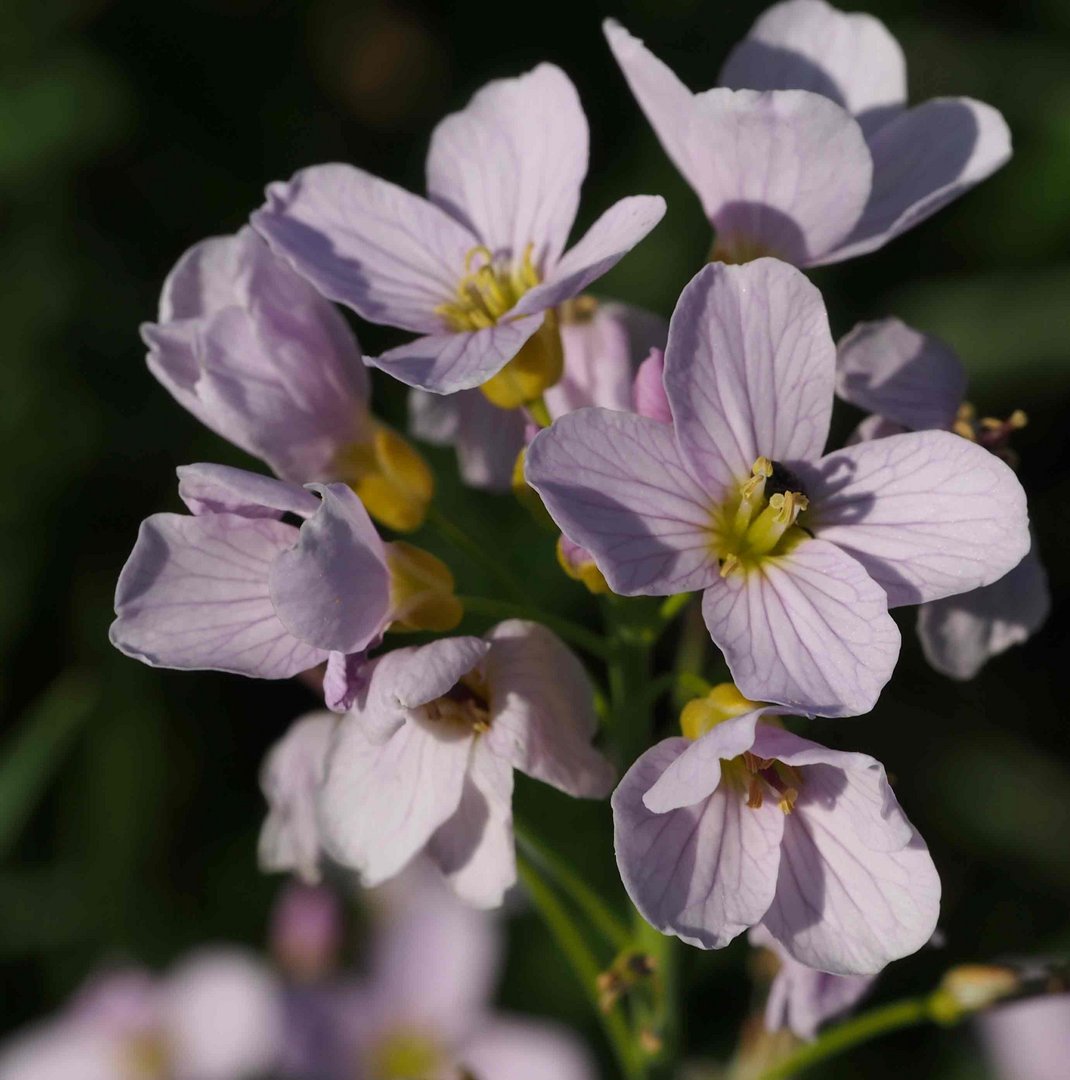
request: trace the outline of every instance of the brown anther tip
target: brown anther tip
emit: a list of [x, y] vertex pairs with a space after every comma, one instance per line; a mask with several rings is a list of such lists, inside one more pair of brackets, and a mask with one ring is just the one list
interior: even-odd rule
[[1007, 421], [1008, 426], [1015, 430], [1019, 430], [1027, 426], [1028, 422], [1028, 416], [1024, 410], [1016, 409], [1011, 414]]
[[633, 953], [627, 959], [627, 966], [630, 972], [638, 977], [647, 977], [653, 975], [657, 969], [657, 965], [654, 957], [646, 953]]
[[664, 1044], [662, 1039], [654, 1032], [649, 1029], [644, 1029], [639, 1032], [638, 1039], [640, 1046], [645, 1053], [649, 1055], [654, 1055], [660, 1053]]

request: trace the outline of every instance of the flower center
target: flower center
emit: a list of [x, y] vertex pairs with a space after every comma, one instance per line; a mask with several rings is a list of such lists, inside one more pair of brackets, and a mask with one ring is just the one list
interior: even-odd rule
[[515, 306], [521, 296], [540, 282], [540, 275], [532, 260], [533, 244], [529, 244], [518, 262], [498, 258], [483, 244], [468, 251], [465, 260], [465, 272], [460, 281], [453, 300], [439, 305], [433, 310], [443, 318], [448, 329], [458, 332], [474, 331], [495, 325], [501, 317]]
[[777, 760], [760, 758], [748, 751], [733, 759], [722, 762], [722, 778], [746, 794], [748, 808], [757, 809], [762, 807], [766, 798], [773, 798], [781, 811], [785, 814], [792, 813], [802, 784], [801, 776], [796, 769]]
[[444, 1063], [444, 1055], [435, 1040], [420, 1032], [403, 1029], [388, 1033], [377, 1045], [372, 1056], [372, 1068], [369, 1074], [379, 1080], [430, 1080], [439, 1075]]
[[124, 1042], [122, 1050], [122, 1076], [131, 1080], [164, 1080], [171, 1075], [171, 1055], [167, 1044], [162, 1035], [152, 1031], [144, 1031], [129, 1038]]
[[809, 501], [798, 478], [784, 466], [765, 457], [759, 457], [751, 468], [752, 475], [738, 487], [736, 494], [714, 512], [712, 547], [721, 563], [720, 573], [723, 578], [737, 569], [747, 570], [757, 566], [763, 558], [785, 554], [808, 534], [796, 521], [808, 507]]
[[445, 694], [424, 707], [425, 717], [431, 721], [457, 727], [465, 732], [472, 731], [478, 734], [486, 733], [490, 727], [490, 691], [484, 678], [477, 670], [466, 675]]
[[975, 407], [969, 402], [963, 402], [959, 407], [956, 418], [952, 426], [953, 432], [987, 449], [1013, 468], [1017, 465], [1017, 455], [1009, 444], [1012, 435], [1026, 426], [1028, 421], [1026, 414], [1020, 409], [1016, 409], [1004, 420], [992, 417], [977, 418]]

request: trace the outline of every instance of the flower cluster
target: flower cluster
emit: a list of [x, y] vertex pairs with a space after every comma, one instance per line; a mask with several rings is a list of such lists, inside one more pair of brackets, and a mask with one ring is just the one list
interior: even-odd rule
[[[710, 260], [683, 288], [670, 320], [586, 292], [659, 223], [665, 201], [645, 194], [619, 200], [569, 249], [588, 157], [587, 123], [573, 83], [553, 65], [489, 84], [432, 133], [425, 199], [346, 164], [315, 165], [268, 187], [266, 202], [237, 235], [203, 241], [183, 256], [165, 284], [157, 322], [143, 328], [150, 370], [190, 413], [271, 468], [276, 477], [203, 463], [179, 469], [179, 494], [191, 513], [150, 516], [119, 579], [112, 642], [125, 653], [157, 666], [320, 681], [328, 710], [303, 717], [269, 754], [261, 780], [271, 810], [261, 836], [261, 865], [315, 882], [344, 871], [375, 887], [424, 858], [472, 906], [497, 907], [517, 880], [512, 801], [516, 770], [574, 797], [612, 800], [616, 860], [630, 901], [652, 927], [703, 949], [721, 948], [746, 931], [781, 958], [766, 1017], [804, 1037], [860, 997], [877, 971], [927, 943], [939, 920], [940, 882], [934, 862], [875, 758], [801, 737], [791, 717], [856, 717], [871, 711], [896, 668], [901, 636], [890, 610], [915, 604], [925, 653], [940, 672], [962, 679], [1041, 625], [1049, 602], [1008, 440], [1025, 418], [979, 419], [966, 402], [962, 366], [945, 345], [893, 319], [859, 325], [836, 346], [821, 295], [803, 269], [873, 252], [989, 175], [1010, 157], [1009, 133], [996, 110], [970, 99], [941, 99], [907, 109], [904, 56], [887, 30], [870, 16], [841, 14], [821, 0], [787, 0], [768, 10], [726, 60], [717, 88], [695, 94], [621, 25], [606, 23], [607, 42], [667, 154], [698, 195], [714, 235]], [[442, 636], [468, 617], [442, 560], [393, 534], [416, 532], [434, 512], [433, 473], [409, 441], [371, 413], [367, 365], [408, 385], [411, 434], [456, 449], [462, 478], [473, 487], [516, 493], [554, 523], [561, 568], [605, 600], [617, 628], [605, 642], [520, 602], [486, 633]], [[732, 680], [713, 686], [694, 670], [678, 736], [653, 739], [653, 672], [631, 669], [693, 595]], [[365, 357], [335, 301], [366, 320], [415, 335], [376, 357]], [[835, 396], [872, 413], [844, 447], [827, 446]], [[562, 637], [609, 661], [610, 702], [600, 730], [597, 683]], [[420, 645], [395, 645], [403, 631], [425, 631]], [[669, 597], [659, 612], [627, 597]]]

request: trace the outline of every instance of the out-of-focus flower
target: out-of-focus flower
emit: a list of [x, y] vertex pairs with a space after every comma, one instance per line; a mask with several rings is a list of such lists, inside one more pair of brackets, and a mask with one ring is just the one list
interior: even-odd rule
[[341, 948], [344, 931], [343, 912], [338, 894], [327, 886], [291, 883], [282, 892], [274, 905], [270, 927], [270, 945], [272, 954], [280, 968], [293, 979], [300, 982], [312, 982], [323, 979], [334, 972]]
[[855, 716], [871, 709], [896, 662], [901, 640], [887, 607], [932, 600], [989, 584], [1017, 565], [1029, 547], [1025, 496], [1012, 470], [978, 446], [944, 431], [912, 432], [822, 455], [829, 428], [836, 370], [835, 351], [820, 294], [799, 271], [774, 259], [761, 259], [743, 266], [708, 265], [686, 287], [673, 314], [663, 366], [672, 425], [627, 413], [592, 408], [562, 417], [536, 436], [526, 454], [526, 475], [566, 537], [590, 551], [612, 590], [623, 595], [666, 595], [702, 589], [704, 621], [744, 695], [807, 713]]
[[[461, 607], [452, 595], [452, 578], [445, 566], [425, 552], [402, 543], [383, 544], [357, 495], [344, 484], [298, 486], [223, 466], [198, 465], [179, 468], [179, 493], [193, 515], [157, 514], [143, 522], [137, 542], [118, 580], [111, 640], [120, 650], [153, 666], [227, 671], [262, 678], [288, 678], [328, 660], [325, 688], [329, 707], [346, 708], [361, 681], [358, 660], [392, 623], [411, 628], [448, 629], [458, 622]], [[299, 527], [286, 521], [289, 515], [303, 520]]]
[[368, 361], [407, 383], [439, 394], [482, 386], [492, 402], [509, 408], [536, 398], [560, 377], [562, 359], [556, 309], [606, 272], [658, 223], [665, 210], [661, 197], [637, 196], [623, 199], [609, 209], [571, 250], [562, 255], [576, 212], [588, 160], [588, 128], [575, 88], [561, 70], [545, 63], [522, 77], [491, 82], [476, 94], [466, 109], [443, 120], [434, 132], [427, 161], [427, 200], [348, 165], [334, 164], [311, 167], [268, 189], [267, 203], [251, 220], [271, 246], [325, 295], [350, 307], [369, 320], [415, 332], [419, 338]]
[[182, 405], [211, 429], [265, 462], [285, 481], [349, 482], [375, 518], [394, 529], [411, 530], [422, 522], [432, 490], [432, 475], [411, 446], [370, 415], [368, 379], [358, 344], [340, 313], [269, 248], [248, 226], [235, 235], [203, 240], [185, 253], [165, 281], [157, 322], [142, 326], [150, 370]]
[[[967, 376], [958, 356], [942, 340], [916, 331], [895, 318], [858, 324], [838, 345], [837, 393], [841, 398], [872, 413], [854, 432], [855, 443], [910, 431], [946, 429], [975, 442], [1013, 465], [1014, 458], [1007, 441], [1025, 422], [1024, 414], [1015, 411], [1008, 419], [978, 418], [965, 399]], [[988, 660], [1026, 640], [1042, 626], [1052, 606], [1047, 577], [1035, 544], [1016, 567], [991, 585], [919, 606], [918, 631], [925, 655], [935, 669], [960, 681], [973, 678]]]
[[775, 955], [777, 967], [766, 1001], [764, 1024], [769, 1033], [787, 1029], [804, 1041], [814, 1040], [821, 1025], [852, 1010], [869, 991], [876, 978], [871, 975], [840, 975], [823, 972], [796, 961], [764, 927], [758, 926], [749, 931], [748, 938], [751, 945], [769, 950]]
[[341, 726], [330, 758], [320, 809], [327, 850], [338, 862], [357, 871], [366, 885], [375, 885], [395, 875], [424, 848], [460, 896], [479, 907], [497, 906], [516, 877], [511, 805], [514, 768], [577, 797], [604, 797], [612, 786], [614, 769], [590, 744], [597, 726], [591, 687], [581, 664], [555, 636], [538, 624], [513, 619], [498, 625], [484, 637], [444, 638], [423, 647], [395, 650], [375, 662], [367, 688]]
[[968, 98], [940, 98], [907, 110], [905, 61], [897, 43], [880, 21], [868, 15], [842, 13], [821, 0], [788, 0], [765, 11], [719, 73], [721, 88], [694, 94], [636, 38], [611, 20], [605, 27], [611, 49], [665, 151], [698, 196], [716, 235], [712, 258], [738, 263], [769, 254], [800, 266], [833, 263], [878, 249], [993, 173], [1011, 156], [1010, 135], [1002, 116], [992, 107]]
[[[561, 306], [558, 317], [564, 356], [562, 378], [544, 393], [545, 403], [552, 418], [589, 405], [630, 410], [633, 379], [640, 364], [652, 348], [664, 346], [667, 328], [663, 319], [641, 309], [615, 302], [601, 302], [590, 296], [582, 296]], [[409, 398], [410, 431], [417, 437], [436, 445], [455, 446], [461, 475], [469, 486], [507, 492], [512, 485], [514, 462], [527, 440], [527, 422], [521, 409], [503, 409], [492, 404], [479, 389], [444, 396], [413, 389]]]
[[[663, 740], [638, 758], [613, 794], [615, 849], [623, 883], [639, 911], [655, 928], [702, 948], [721, 948], [749, 927], [761, 926], [795, 962], [836, 975], [869, 975], [927, 943], [939, 915], [940, 881], [928, 850], [895, 799], [880, 763], [867, 755], [832, 751], [760, 719], [769, 711], [735, 693], [734, 702], [714, 701], [711, 709], [681, 716], [685, 736]], [[812, 1002], [795, 1016], [802, 1024], [813, 1018], [817, 1008]]]
[[978, 1028], [983, 1046], [999, 1080], [1065, 1080], [1070, 1054], [1070, 994], [1058, 994], [1009, 1004], [984, 1012], [978, 1020]]
[[281, 1049], [282, 1015], [275, 978], [256, 959], [236, 950], [217, 948], [194, 953], [160, 980], [137, 970], [95, 977], [59, 1017], [15, 1036], [0, 1052], [1, 1080], [116, 1080], [132, 1076], [142, 1080], [254, 1080], [275, 1066]]

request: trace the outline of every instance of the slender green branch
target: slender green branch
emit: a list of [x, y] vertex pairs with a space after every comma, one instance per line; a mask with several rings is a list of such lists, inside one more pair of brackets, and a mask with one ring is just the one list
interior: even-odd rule
[[526, 593], [523, 585], [508, 569], [497, 562], [491, 557], [487, 546], [479, 543], [470, 536], [458, 525], [444, 516], [440, 510], [432, 506], [428, 509], [427, 524], [454, 548], [468, 557], [474, 565], [489, 572], [503, 589], [516, 601], [522, 603], [526, 601]]
[[514, 821], [514, 830], [521, 848], [528, 857], [545, 871], [572, 900], [578, 908], [616, 951], [622, 951], [632, 946], [632, 936], [627, 927], [608, 907], [599, 895], [555, 853], [518, 821]]
[[495, 599], [464, 595], [458, 597], [467, 612], [494, 618], [524, 618], [540, 622], [567, 641], [599, 658], [606, 658], [610, 652], [607, 645], [601, 637], [586, 628], [563, 617], [546, 612], [525, 603], [516, 603]]
[[622, 1076], [629, 1080], [645, 1080], [645, 1069], [639, 1054], [637, 1045], [618, 1005], [604, 1012], [600, 1005], [597, 981], [600, 971], [600, 965], [563, 905], [539, 876], [534, 866], [521, 854], [518, 860], [519, 875], [533, 902], [581, 984], [585, 993], [599, 1017], [618, 1062]]
[[659, 630], [662, 630], [669, 625], [678, 614], [687, 607], [688, 603], [693, 599], [695, 593], [682, 593], [670, 596], [665, 599], [658, 610]]

